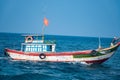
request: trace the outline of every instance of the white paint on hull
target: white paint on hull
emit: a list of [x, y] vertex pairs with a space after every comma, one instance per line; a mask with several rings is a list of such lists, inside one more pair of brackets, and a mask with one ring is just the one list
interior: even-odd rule
[[80, 62], [91, 61], [100, 60], [108, 58], [112, 56], [114, 52], [112, 52], [108, 54], [100, 56], [93, 57], [83, 58], [73, 58], [73, 56], [72, 55], [68, 56], [46, 56], [46, 58], [44, 59], [40, 59], [40, 57], [38, 56], [32, 56], [20, 54], [9, 52], [8, 53], [12, 59], [24, 60], [28, 60], [41, 61], [51, 61], [60, 62], [64, 62], [68, 61], [69, 62]]

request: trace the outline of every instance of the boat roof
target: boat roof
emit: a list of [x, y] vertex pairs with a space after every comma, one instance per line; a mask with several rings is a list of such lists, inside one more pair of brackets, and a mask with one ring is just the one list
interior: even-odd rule
[[37, 36], [42, 37], [44, 35], [40, 35], [34, 34], [36, 35], [21, 35], [26, 37], [29, 36]]

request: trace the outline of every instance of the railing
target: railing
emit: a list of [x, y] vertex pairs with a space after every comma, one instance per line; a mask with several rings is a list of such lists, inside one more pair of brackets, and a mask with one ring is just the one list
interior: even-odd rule
[[55, 44], [57, 42], [54, 40], [46, 40], [45, 39], [44, 44]]

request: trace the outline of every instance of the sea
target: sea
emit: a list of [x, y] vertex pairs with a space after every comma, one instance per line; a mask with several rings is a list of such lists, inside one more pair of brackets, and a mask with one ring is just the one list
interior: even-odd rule
[[[118, 48], [118, 49], [112, 57], [105, 62], [101, 64], [93, 65], [89, 65], [73, 62], [48, 62], [30, 61], [19, 61], [13, 60], [5, 55], [4, 49], [7, 48], [18, 50], [22, 49], [21, 48], [21, 43], [23, 43], [25, 38], [24, 37], [25, 34], [15, 33], [0, 33], [0, 80], [120, 80], [120, 48]], [[45, 39], [48, 40], [55, 40], [56, 44], [56, 52], [78, 51], [83, 50], [89, 50], [89, 49], [93, 50], [97, 48], [98, 48], [99, 42], [99, 38], [97, 37], [92, 37], [76, 36], [50, 35], [45, 35]], [[100, 39], [102, 48], [105, 48], [110, 46], [110, 42], [112, 41], [112, 38], [107, 38], [101, 37]]]

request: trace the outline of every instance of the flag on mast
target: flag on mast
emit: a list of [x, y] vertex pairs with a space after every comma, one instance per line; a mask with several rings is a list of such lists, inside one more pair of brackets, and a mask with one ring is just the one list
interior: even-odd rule
[[44, 25], [47, 26], [48, 26], [49, 23], [47, 18], [45, 16], [44, 19]]

